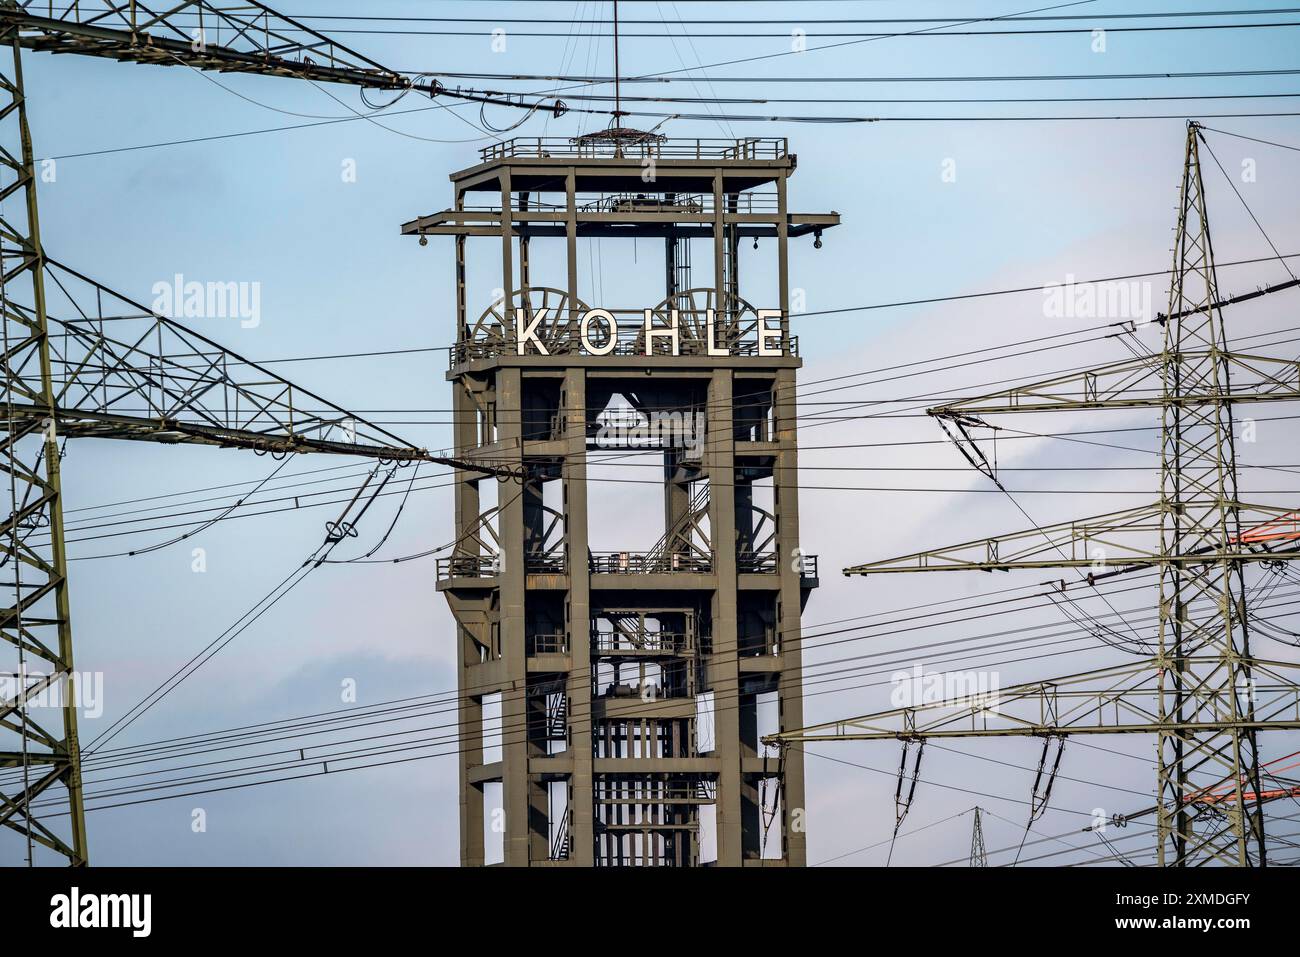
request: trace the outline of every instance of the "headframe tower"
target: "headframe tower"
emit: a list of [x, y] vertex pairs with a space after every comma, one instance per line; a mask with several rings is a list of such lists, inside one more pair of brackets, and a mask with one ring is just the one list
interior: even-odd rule
[[[805, 864], [802, 755], [763, 749], [762, 734], [802, 724], [800, 614], [817, 578], [816, 559], [799, 550], [795, 375], [801, 363], [790, 328], [789, 239], [820, 235], [839, 221], [838, 214], [790, 214], [786, 189], [797, 162], [783, 139], [677, 140], [620, 127], [612, 128], [573, 139], [515, 139], [483, 149], [479, 164], [452, 174], [454, 207], [404, 224], [408, 235], [454, 237], [457, 335], [450, 359], [456, 454], [501, 466], [518, 479], [458, 474], [455, 500], [456, 546], [437, 568], [438, 583], [458, 623], [461, 863], [484, 864], [496, 840], [505, 865], [724, 865]], [[628, 528], [662, 520], [662, 536], [648, 549], [593, 550], [591, 533], [609, 539], [625, 531], [588, 520], [592, 485], [643, 490], [648, 508], [627, 520]], [[579, 281], [593, 244], [616, 241], [646, 257], [647, 239], [655, 262], [603, 280], [621, 301], [600, 303]], [[741, 284], [741, 240], [763, 241], [765, 264]], [[501, 808], [486, 807], [485, 791], [499, 783]], [[751, 283], [765, 299], [762, 310], [747, 301]], [[654, 468], [634, 468], [628, 460], [649, 455]]]

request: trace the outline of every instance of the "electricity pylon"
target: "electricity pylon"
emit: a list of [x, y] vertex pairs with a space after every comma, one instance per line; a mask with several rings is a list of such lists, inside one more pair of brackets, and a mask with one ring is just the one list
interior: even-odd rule
[[969, 860], [969, 866], [975, 868], [987, 868], [987, 854], [982, 825], [981, 808], [977, 805], [973, 810], [973, 819], [971, 845]]
[[47, 6], [42, 17], [42, 4], [33, 0], [0, 0], [0, 26], [8, 43], [12, 27], [24, 49], [64, 54], [71, 53], [160, 66], [186, 65], [197, 69], [273, 76], [352, 85], [366, 89], [408, 92], [546, 112], [558, 117], [568, 110], [563, 100], [544, 101], [459, 87], [448, 89], [428, 73], [410, 78], [255, 0], [172, 0], [158, 11], [137, 0], [76, 0], [57, 9]]
[[989, 414], [1145, 407], [1160, 410], [1161, 497], [1152, 505], [847, 568], [846, 575], [925, 571], [1074, 568], [1090, 587], [1099, 578], [1153, 568], [1159, 573], [1159, 625], [1155, 653], [1132, 664], [1020, 685], [999, 691], [994, 702], [982, 694], [858, 717], [771, 736], [769, 744], [894, 738], [909, 742], [933, 737], [1038, 736], [1047, 740], [1081, 734], [1148, 733], [1158, 736], [1157, 858], [1161, 866], [1267, 863], [1257, 740], [1260, 731], [1300, 728], [1298, 663], [1252, 657], [1244, 572], [1247, 563], [1300, 560], [1300, 518], [1295, 511], [1241, 502], [1238, 493], [1232, 408], [1239, 403], [1300, 400], [1300, 362], [1230, 351], [1221, 312], [1199, 157], [1200, 126], [1188, 124], [1169, 304], [1161, 352], [930, 409], [970, 463], [1001, 486], [996, 470], [973, 437]]
[[[390, 461], [430, 461], [497, 475], [513, 474], [507, 467], [431, 455], [141, 305], [48, 258], [41, 243], [37, 202], [37, 170], [29, 128], [22, 70], [22, 48], [105, 57], [124, 61], [293, 78], [527, 106], [467, 91], [446, 91], [435, 80], [409, 79], [257, 3], [179, 2], [156, 14], [137, 1], [83, 0], [45, 18], [12, 0], [0, 0], [0, 310], [3, 326], [0, 464], [9, 477], [8, 517], [0, 523], [0, 587], [12, 590], [12, 600], [0, 612], [0, 639], [16, 651], [15, 696], [0, 702], [0, 769], [20, 769], [19, 786], [0, 793], [0, 824], [23, 835], [30, 864], [37, 844], [76, 866], [87, 863], [60, 472], [61, 440], [83, 436], [246, 448], [277, 455], [307, 452], [354, 455]], [[29, 705], [39, 695], [57, 693], [57, 718], [36, 720]], [[61, 319], [50, 314], [48, 294], [55, 288], [64, 299], [69, 315]], [[558, 101], [536, 107], [559, 115], [565, 107]], [[66, 790], [66, 810], [46, 792]]]

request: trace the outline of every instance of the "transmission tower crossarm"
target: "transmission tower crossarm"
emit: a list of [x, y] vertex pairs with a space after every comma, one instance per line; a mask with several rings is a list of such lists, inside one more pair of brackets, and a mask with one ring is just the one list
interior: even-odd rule
[[1210, 309], [1217, 310], [1226, 306], [1239, 304], [1291, 289], [1300, 287], [1300, 279], [1291, 279], [1283, 282], [1272, 284], [1244, 293], [1217, 300], [1209, 306], [1200, 306], [1178, 311], [1168, 315], [1161, 313], [1157, 315], [1154, 321], [1163, 325], [1172, 319], [1176, 320], [1206, 313]]
[[207, 0], [169, 1], [160, 13], [131, 0], [80, 0], [61, 11], [62, 16], [40, 16], [13, 0], [0, 1], [0, 24], [19, 27], [19, 45], [35, 51], [89, 55], [145, 64], [175, 65], [178, 61], [199, 69], [293, 77], [390, 90], [412, 88], [436, 95], [442, 88], [436, 81], [412, 83], [404, 76], [293, 19], [252, 0], [224, 3]]
[[[1189, 407], [1213, 403], [1300, 401], [1300, 361], [1245, 353], [1199, 350], [1173, 354], [1157, 353], [1030, 383], [987, 395], [957, 400], [927, 409], [929, 415], [943, 419], [1006, 413]], [[1194, 378], [1190, 388], [1171, 396], [1164, 393], [1164, 383], [1172, 363], [1181, 364], [1185, 373], [1219, 362], [1227, 366], [1233, 375], [1230, 390], [1198, 389]]]
[[[1294, 760], [1300, 752], [1289, 754], [1260, 765], [1260, 772], [1270, 779], [1280, 781], [1277, 785], [1257, 793], [1246, 791], [1243, 796], [1248, 800], [1265, 803], [1286, 798], [1300, 799], [1300, 786], [1293, 785], [1286, 779], [1277, 779], [1276, 773], [1294, 768]], [[1249, 785], [1248, 781], [1228, 778], [1218, 784], [1190, 793], [1184, 798], [1187, 803], [1208, 805], [1221, 804], [1233, 799], [1238, 789]], [[1160, 805], [1150, 805], [1139, 810], [1116, 816], [1119, 820], [1126, 823], [1157, 814], [1160, 810]], [[1277, 766], [1285, 761], [1293, 761], [1290, 765]], [[1085, 831], [1094, 829], [1088, 826]]]
[[[1207, 544], [1178, 554], [1166, 554], [1158, 540], [1165, 506], [1158, 503], [1088, 518], [1044, 526], [845, 568], [845, 576], [906, 572], [1077, 568], [1090, 570], [1096, 578], [1116, 572], [1169, 564], [1196, 565], [1225, 561], [1300, 560], [1300, 535], [1294, 534], [1296, 511], [1283, 508], [1242, 503], [1230, 503], [1255, 531], [1229, 537], [1222, 547]], [[1271, 551], [1261, 547], [1266, 540], [1291, 543]], [[1187, 501], [1181, 507], [1194, 510], [1197, 503]]]
[[[22, 430], [35, 420], [43, 429], [50, 418], [57, 434], [244, 447], [279, 453], [313, 451], [355, 454], [400, 461], [426, 458], [426, 451], [173, 319], [154, 313], [150, 308], [64, 264], [47, 256], [44, 269], [50, 282], [48, 326], [53, 403], [41, 401], [39, 370], [11, 362], [15, 392], [30, 399], [10, 403], [12, 425], [0, 421], [0, 429]], [[59, 318], [52, 314], [56, 305], [75, 318]]]
[[[1300, 663], [1253, 658], [1249, 663], [1255, 676], [1256, 715], [1235, 720], [1185, 720], [1160, 716], [1161, 676], [1174, 667], [1171, 659], [1156, 656], [1117, 666], [1001, 688], [978, 686], [973, 677], [962, 686], [929, 687], [931, 677], [947, 681], [947, 675], [896, 674], [894, 683], [915, 704], [790, 730], [762, 738], [771, 747], [832, 741], [897, 740], [913, 741], [932, 738], [1031, 737], [1112, 734], [1176, 734], [1180, 736], [1227, 725], [1237, 729], [1300, 729]], [[1230, 689], [1206, 689], [1198, 705], [1203, 710], [1226, 712]], [[1182, 667], [1213, 665], [1217, 656], [1187, 656], [1179, 660]]]
[[166, 66], [185, 65], [199, 70], [292, 78], [398, 92], [415, 91], [432, 97], [445, 96], [477, 102], [562, 114], [568, 107], [558, 98], [548, 103], [490, 91], [449, 89], [428, 74], [412, 77], [393, 70], [297, 20], [252, 0], [217, 2], [213, 0], [169, 0], [164, 10], [155, 12], [135, 0], [78, 0], [59, 11], [59, 16], [41, 16], [31, 10], [32, 4], [0, 0], [0, 28], [17, 28], [19, 46], [34, 51], [99, 57], [134, 63]]
[[[176, 320], [155, 314], [149, 307], [47, 256], [44, 269], [70, 318], [47, 317], [55, 402], [52, 407], [38, 401], [11, 402], [9, 420], [0, 420], [0, 431], [46, 430], [52, 420], [58, 436], [73, 438], [87, 437], [245, 448], [278, 454], [310, 452], [349, 455], [396, 462], [428, 462], [506, 478], [518, 478], [517, 470], [494, 462], [430, 453], [232, 350]], [[14, 390], [34, 401], [40, 396], [35, 370], [28, 376], [14, 375]]]
[[431, 460], [423, 449], [341, 441], [291, 434], [278, 434], [183, 421], [173, 418], [118, 415], [92, 410], [69, 409], [57, 407], [52, 410], [33, 405], [14, 404], [12, 416], [0, 421], [0, 431], [6, 431], [11, 424], [19, 429], [43, 428], [53, 419], [56, 434], [62, 438], [95, 438], [154, 442], [162, 444], [193, 444], [246, 449], [272, 454], [319, 453], [351, 455], [397, 462], [409, 462]]

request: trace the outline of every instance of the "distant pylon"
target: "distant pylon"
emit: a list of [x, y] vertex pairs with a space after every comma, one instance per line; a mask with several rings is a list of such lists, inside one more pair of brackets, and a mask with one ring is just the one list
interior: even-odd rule
[[970, 867], [982, 868], [987, 867], [987, 853], [982, 828], [981, 808], [977, 805], [973, 810], [973, 822], [969, 863]]

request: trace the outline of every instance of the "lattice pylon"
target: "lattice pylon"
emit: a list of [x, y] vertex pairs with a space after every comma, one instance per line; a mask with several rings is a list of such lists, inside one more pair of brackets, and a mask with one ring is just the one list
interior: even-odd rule
[[[36, 200], [36, 173], [26, 112], [17, 28], [0, 28], [0, 185], [0, 308], [3, 324], [3, 414], [8, 419], [0, 465], [8, 475], [8, 516], [0, 525], [0, 582], [8, 598], [0, 612], [0, 633], [7, 651], [6, 692], [0, 702], [0, 768], [18, 768], [21, 772], [0, 796], [0, 824], [21, 834], [31, 863], [35, 863], [39, 845], [77, 867], [88, 863], [76, 719], [76, 695], [65, 556], [57, 432], [53, 419], [19, 422], [12, 409], [16, 403], [54, 409], [45, 299], [44, 268]], [[35, 700], [47, 702], [37, 721], [30, 704]]]
[[1161, 410], [1161, 497], [1152, 505], [845, 568], [846, 575], [965, 570], [1084, 568], [1097, 545], [1110, 556], [1104, 578], [1150, 568], [1159, 573], [1159, 634], [1154, 656], [1140, 663], [1018, 685], [1011, 704], [1037, 702], [1034, 713], [1015, 711], [994, 720], [981, 701], [949, 701], [861, 716], [768, 736], [765, 743], [788, 745], [825, 740], [925, 740], [933, 737], [1046, 736], [1128, 733], [1155, 734], [1158, 746], [1157, 857], [1161, 866], [1266, 865], [1263, 804], [1272, 799], [1261, 786], [1256, 738], [1263, 731], [1300, 729], [1292, 715], [1300, 701], [1299, 663], [1252, 657], [1244, 569], [1249, 562], [1300, 562], [1295, 508], [1250, 504], [1239, 500], [1232, 409], [1241, 402], [1300, 401], [1300, 362], [1230, 352], [1220, 309], [1228, 301], [1219, 298], [1199, 156], [1201, 128], [1188, 123], [1169, 303], [1161, 352], [1020, 386], [991, 395], [958, 400], [928, 411], [962, 427], [949, 436], [970, 462], [996, 483], [996, 470], [976, 447], [970, 429], [987, 427], [983, 415], [1113, 408]]
[[988, 864], [987, 852], [983, 832], [981, 812], [981, 808], [977, 806], [973, 809], [973, 820], [969, 866], [973, 868], [986, 868]]
[[[1161, 447], [1161, 552], [1164, 557], [1186, 555], [1238, 539], [1242, 533], [1231, 403], [1222, 398], [1231, 390], [1227, 340], [1219, 300], [1199, 156], [1200, 128], [1193, 122], [1188, 127], [1168, 312], [1164, 339]], [[1217, 719], [1253, 720], [1248, 623], [1242, 562], [1225, 559], [1206, 563], [1162, 562], [1159, 567], [1160, 657], [1168, 664], [1160, 673], [1162, 717], [1177, 722]], [[1266, 862], [1262, 818], [1258, 805], [1247, 807], [1244, 791], [1260, 792], [1256, 730], [1235, 728], [1197, 733], [1178, 731], [1158, 735], [1157, 855], [1159, 863], [1195, 865], [1216, 860], [1241, 865]], [[1229, 776], [1238, 784], [1228, 807], [1195, 801], [1205, 786]], [[1194, 404], [1180, 401], [1188, 393], [1204, 397]], [[1230, 714], [1217, 714], [1226, 701]]]

